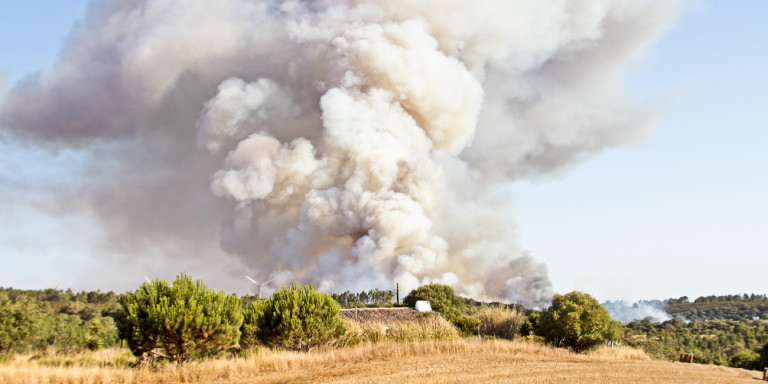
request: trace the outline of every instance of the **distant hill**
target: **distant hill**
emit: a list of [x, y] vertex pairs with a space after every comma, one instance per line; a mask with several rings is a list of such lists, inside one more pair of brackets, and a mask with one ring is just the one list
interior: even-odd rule
[[700, 297], [691, 302], [685, 296], [677, 299], [669, 299], [665, 301], [666, 305], [663, 308], [665, 312], [674, 317], [682, 317], [689, 320], [746, 320], [761, 319], [768, 320], [768, 297], [763, 294], [741, 295], [709, 296]]

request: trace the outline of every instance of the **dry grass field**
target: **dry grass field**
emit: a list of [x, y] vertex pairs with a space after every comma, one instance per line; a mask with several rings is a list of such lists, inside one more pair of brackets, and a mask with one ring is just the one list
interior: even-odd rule
[[174, 383], [178, 382], [235, 384], [258, 383], [532, 383], [755, 383], [763, 376], [760, 372], [713, 366], [652, 361], [643, 352], [627, 348], [603, 349], [587, 354], [576, 354], [533, 343], [518, 341], [460, 339], [450, 341], [431, 341], [411, 343], [388, 342], [347, 348], [320, 350], [307, 353], [263, 350], [245, 358], [227, 358], [188, 363], [182, 370], [171, 364], [158, 368], [130, 368], [113, 363], [124, 358], [126, 350], [107, 350], [94, 353], [70, 356], [59, 366], [43, 359], [21, 356], [0, 365], [0, 383], [76, 384], [105, 383]]

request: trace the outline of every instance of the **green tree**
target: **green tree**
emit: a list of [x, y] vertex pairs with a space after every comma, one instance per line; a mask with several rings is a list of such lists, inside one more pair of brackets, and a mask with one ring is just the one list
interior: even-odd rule
[[38, 335], [39, 327], [42, 318], [42, 314], [40, 309], [32, 299], [27, 294], [18, 294], [14, 299], [6, 291], [0, 291], [0, 353], [20, 352], [29, 350], [33, 348], [34, 340]]
[[243, 317], [240, 300], [234, 295], [225, 295], [223, 291], [217, 293], [209, 289], [199, 280], [194, 280], [183, 272], [171, 284], [161, 280], [143, 283], [137, 291], [124, 293], [119, 299], [124, 311], [119, 323], [121, 335], [126, 340], [131, 351], [138, 357], [148, 356], [168, 359], [181, 364], [191, 358], [199, 358], [216, 354], [237, 344]]
[[604, 339], [613, 343], [617, 343], [621, 340], [623, 333], [620, 322], [613, 320], [611, 320], [604, 334]]
[[454, 289], [447, 285], [435, 283], [419, 287], [411, 292], [403, 299], [403, 303], [411, 307], [415, 306], [416, 301], [426, 300], [430, 302], [432, 309], [440, 313], [451, 321], [458, 319], [464, 314], [466, 309], [464, 300], [460, 297], [456, 295]]
[[590, 294], [575, 291], [562, 295], [556, 294], [552, 301], [552, 305], [540, 316], [540, 332], [545, 339], [557, 346], [563, 346], [572, 348], [577, 351], [581, 351], [602, 343], [610, 335], [611, 327], [611, 319], [606, 309], [595, 299]]
[[758, 369], [764, 368], [768, 368], [768, 343], [767, 343], [761, 347], [758, 352], [759, 356], [758, 365]]
[[[254, 314], [249, 320], [248, 326], [252, 326], [252, 321], [256, 321], [254, 327], [260, 335], [259, 339], [266, 344], [281, 347], [300, 350], [308, 350], [315, 346], [325, 343], [345, 333], [345, 327], [339, 316], [339, 306], [330, 295], [316, 291], [313, 285], [304, 286], [294, 283], [289, 287], [283, 286], [261, 307], [252, 308]], [[257, 316], [259, 311], [263, 311], [261, 316]]]

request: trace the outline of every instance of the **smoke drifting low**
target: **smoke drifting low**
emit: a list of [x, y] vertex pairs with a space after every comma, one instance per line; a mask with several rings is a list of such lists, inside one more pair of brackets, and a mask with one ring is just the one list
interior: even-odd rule
[[631, 304], [625, 301], [608, 301], [602, 304], [608, 311], [612, 319], [625, 323], [636, 321], [641, 321], [647, 319], [653, 322], [663, 322], [672, 319], [672, 316], [665, 312], [663, 308], [665, 303], [657, 300], [653, 301], [642, 300]]
[[107, 230], [103, 254], [172, 266], [176, 260], [198, 259], [231, 265], [232, 275], [243, 269], [268, 274], [279, 284], [295, 280], [316, 283], [323, 290], [367, 289], [400, 283], [404, 291], [429, 282], [445, 283], [474, 298], [514, 300], [530, 306], [546, 303], [553, 293], [545, 266], [522, 251], [516, 242], [508, 202], [496, 192], [499, 186], [514, 180], [560, 172], [604, 148], [634, 140], [648, 132], [654, 113], [623, 95], [622, 80], [627, 68], [665, 28], [675, 12], [674, 2], [663, 0], [523, 1], [404, 0], [212, 1], [113, 0], [93, 2], [84, 21], [74, 29], [59, 61], [49, 73], [20, 82], [0, 104], [0, 125], [6, 139], [52, 149], [70, 148], [89, 152], [93, 157], [76, 196]]

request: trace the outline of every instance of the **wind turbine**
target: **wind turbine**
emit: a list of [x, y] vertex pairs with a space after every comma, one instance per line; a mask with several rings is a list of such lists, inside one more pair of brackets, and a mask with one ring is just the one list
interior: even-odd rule
[[262, 296], [262, 286], [267, 284], [274, 280], [274, 279], [261, 283], [258, 282], [250, 277], [246, 275], [245, 276], [246, 278], [253, 283], [259, 286], [259, 300], [261, 300]]

